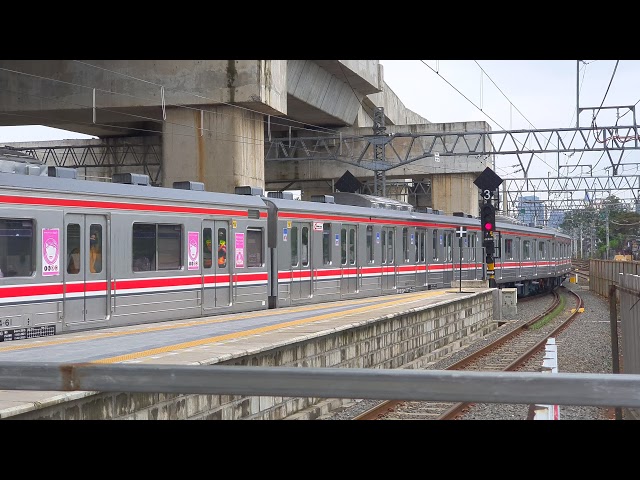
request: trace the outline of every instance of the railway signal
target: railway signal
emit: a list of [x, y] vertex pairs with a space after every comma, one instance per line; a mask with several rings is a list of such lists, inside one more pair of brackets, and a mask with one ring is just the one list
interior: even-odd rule
[[481, 226], [483, 233], [483, 237], [486, 241], [489, 238], [493, 240], [493, 237], [495, 229], [495, 208], [491, 203], [486, 203], [482, 205], [481, 214]]

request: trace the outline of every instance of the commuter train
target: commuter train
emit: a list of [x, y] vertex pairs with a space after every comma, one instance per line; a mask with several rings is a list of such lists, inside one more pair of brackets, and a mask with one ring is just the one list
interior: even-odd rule
[[[172, 188], [151, 186], [147, 175], [127, 173], [114, 174], [111, 182], [78, 179], [74, 169], [27, 165], [0, 174], [0, 342], [100, 328], [250, 311], [446, 287], [459, 280], [481, 280], [487, 278], [479, 219], [417, 211], [409, 204], [373, 196], [337, 192], [301, 202], [277, 192], [266, 195], [255, 187], [238, 187], [235, 194], [207, 192], [200, 182], [175, 182]], [[517, 288], [520, 296], [557, 286], [565, 280], [570, 270], [570, 237], [552, 230], [528, 227], [499, 221], [494, 275], [497, 286]]]

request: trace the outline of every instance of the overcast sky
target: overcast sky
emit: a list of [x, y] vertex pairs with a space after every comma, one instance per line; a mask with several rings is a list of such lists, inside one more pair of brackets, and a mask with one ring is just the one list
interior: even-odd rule
[[[571, 128], [576, 127], [577, 90], [579, 85], [579, 104], [580, 108], [634, 105], [640, 101], [640, 61], [622, 60], [616, 65], [616, 60], [530, 60], [380, 60], [384, 67], [384, 80], [408, 108], [434, 123], [451, 122], [487, 121], [493, 131], [528, 129]], [[594, 152], [570, 156], [563, 154], [542, 154], [532, 160], [528, 174], [529, 178], [557, 177], [558, 165], [593, 165], [593, 176], [610, 176], [611, 163], [607, 156]], [[496, 173], [504, 178], [524, 177], [516, 156], [496, 155]], [[616, 124], [617, 115], [627, 114], [618, 121], [618, 125], [633, 125], [632, 113], [627, 109], [599, 111], [596, 120], [597, 126], [612, 126]], [[638, 166], [630, 164], [639, 162], [637, 152], [629, 151], [623, 157], [619, 174], [638, 175]], [[580, 115], [580, 127], [590, 127], [593, 111], [583, 111]], [[561, 176], [577, 175], [589, 171], [583, 168], [560, 168]], [[619, 157], [614, 156], [614, 164]]]
[[[579, 84], [579, 102], [581, 108], [605, 106], [630, 106], [640, 102], [640, 61], [634, 60], [615, 60], [477, 60], [380, 60], [384, 68], [384, 80], [408, 108], [434, 123], [451, 122], [487, 121], [494, 131], [524, 129], [572, 128], [576, 126], [577, 89]], [[593, 176], [608, 176], [611, 171], [611, 163], [607, 157], [596, 152], [572, 155], [541, 154], [532, 160], [528, 174], [529, 178], [556, 177], [559, 165], [593, 165]], [[41, 141], [91, 137], [66, 131], [37, 126], [24, 127], [0, 127], [0, 143]], [[524, 176], [517, 158], [513, 156], [496, 155], [496, 173], [503, 178], [520, 178]], [[616, 115], [628, 114], [618, 121], [619, 125], [633, 125], [632, 115], [627, 109], [599, 111], [597, 118], [598, 126], [612, 126], [616, 124]], [[624, 156], [619, 174], [638, 175], [638, 153], [629, 150]], [[593, 111], [583, 111], [580, 116], [580, 127], [590, 126]], [[580, 175], [589, 170], [571, 167], [560, 169], [561, 175]], [[522, 161], [527, 166], [528, 156]]]

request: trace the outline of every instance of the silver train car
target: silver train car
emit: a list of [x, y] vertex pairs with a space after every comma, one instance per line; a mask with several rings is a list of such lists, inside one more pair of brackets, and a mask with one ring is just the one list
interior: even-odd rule
[[[416, 212], [410, 205], [377, 197], [342, 193], [301, 202], [272, 193], [265, 197], [260, 189], [239, 186], [234, 194], [207, 192], [199, 182], [176, 182], [172, 188], [152, 187], [146, 174], [115, 174], [111, 182], [79, 180], [74, 169], [26, 167], [22, 172], [0, 174], [0, 342], [92, 329], [249, 311], [450, 286], [454, 280], [487, 278], [478, 219]], [[502, 257], [494, 264], [498, 286], [515, 286], [522, 295], [559, 285], [570, 272], [570, 238], [556, 232], [499, 223]], [[464, 237], [456, 237], [460, 227], [467, 227]]]

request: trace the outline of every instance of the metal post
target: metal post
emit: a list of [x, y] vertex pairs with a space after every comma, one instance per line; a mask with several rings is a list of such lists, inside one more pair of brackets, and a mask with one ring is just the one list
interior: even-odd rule
[[461, 235], [459, 239], [460, 258], [459, 265], [460, 263], [459, 279], [459, 290], [460, 294], [462, 291], [461, 289], [462, 277], [462, 237]]
[[495, 279], [494, 264], [494, 260], [492, 255], [491, 254], [487, 254], [486, 256], [487, 272], [489, 280], [489, 287], [491, 288], [495, 288], [496, 286]]
[[[615, 284], [609, 285], [610, 324], [611, 338], [612, 362], [612, 371], [615, 375], [620, 373], [619, 360], [619, 351], [618, 338], [617, 319], [618, 315], [617, 308], [617, 290]], [[616, 420], [622, 420], [622, 413], [620, 407], [615, 407], [615, 416]]]
[[605, 259], [609, 261], [609, 209], [607, 205], [606, 210], [606, 255]]

